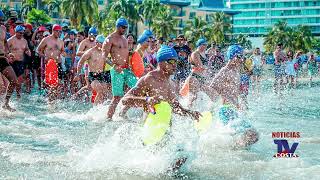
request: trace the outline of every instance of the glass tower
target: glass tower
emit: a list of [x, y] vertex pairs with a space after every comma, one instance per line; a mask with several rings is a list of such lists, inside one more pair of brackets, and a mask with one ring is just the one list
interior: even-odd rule
[[234, 28], [233, 30], [235, 34], [243, 33], [252, 36], [258, 37], [262, 35], [267, 33], [269, 28], [274, 24], [280, 20], [285, 20], [289, 26], [296, 26], [300, 24], [308, 26], [311, 28], [313, 34], [320, 35], [320, 0], [230, 0], [231, 9], [241, 11], [242, 13], [235, 15], [233, 21]]

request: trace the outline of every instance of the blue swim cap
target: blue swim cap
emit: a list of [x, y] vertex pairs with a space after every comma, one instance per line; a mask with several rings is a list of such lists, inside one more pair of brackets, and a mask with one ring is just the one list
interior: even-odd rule
[[128, 23], [126, 19], [122, 17], [120, 18], [116, 21], [116, 27], [119, 28], [121, 26], [128, 26]]
[[140, 45], [141, 44], [145, 43], [148, 39], [149, 37], [144, 34], [143, 34], [139, 36], [137, 41]]
[[0, 17], [4, 17], [4, 14], [2, 10], [0, 8]]
[[205, 39], [204, 38], [200, 38], [196, 43], [196, 47], [198, 47], [202, 45], [206, 45], [207, 43]]
[[98, 31], [95, 27], [91, 27], [88, 32], [89, 35], [96, 35], [94, 36], [98, 35]]
[[241, 56], [243, 53], [243, 48], [239, 45], [233, 45], [229, 46], [229, 47], [227, 51], [227, 58], [230, 60], [232, 60], [235, 56], [240, 54]]
[[178, 56], [176, 51], [172, 48], [166, 45], [164, 45], [158, 50], [157, 55], [157, 57], [156, 58], [158, 63], [161, 62], [166, 61], [170, 59], [173, 59], [178, 60]]
[[23, 26], [19, 25], [15, 27], [15, 32], [24, 32], [25, 30], [25, 28]]
[[102, 35], [98, 35], [95, 40], [95, 41], [99, 43], [103, 43], [105, 41], [105, 37]]
[[154, 36], [153, 35], [152, 31], [148, 29], [149, 30], [143, 30], [145, 31], [141, 34], [143, 34], [148, 37]]

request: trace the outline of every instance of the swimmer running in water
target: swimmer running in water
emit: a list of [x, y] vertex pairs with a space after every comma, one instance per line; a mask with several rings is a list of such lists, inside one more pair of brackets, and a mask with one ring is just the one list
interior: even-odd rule
[[184, 88], [189, 82], [190, 86], [190, 92], [192, 96], [189, 102], [189, 106], [192, 106], [192, 104], [195, 100], [197, 97], [197, 93], [199, 90], [203, 91], [213, 100], [216, 98], [210, 95], [212, 95], [211, 90], [208, 85], [208, 81], [207, 78], [209, 74], [208, 73], [208, 60], [205, 54], [207, 43], [205, 39], [199, 39], [196, 44], [197, 48], [198, 49], [191, 54], [190, 62], [192, 66], [192, 72], [185, 82], [185, 85], [181, 88]]
[[14, 90], [17, 84], [17, 78], [15, 73], [13, 69], [9, 64], [7, 60], [8, 57], [9, 59], [8, 52], [8, 48], [6, 38], [6, 27], [3, 25], [4, 21], [4, 14], [0, 9], [0, 73], [9, 80], [9, 84], [6, 90], [5, 101], [4, 105], [1, 107], [4, 109], [6, 109], [10, 111], [14, 111], [16, 110], [9, 106], [9, 101]]
[[[88, 61], [89, 70], [89, 74], [88, 78], [89, 78], [90, 85], [97, 93], [97, 95], [94, 102], [96, 104], [102, 104], [105, 97], [107, 97], [111, 89], [111, 84], [110, 86], [111, 81], [110, 72], [108, 71], [104, 71], [105, 67], [105, 63], [106, 63], [102, 54], [102, 45], [105, 39], [106, 38], [102, 35], [98, 35], [96, 38], [96, 45], [84, 53], [78, 63], [77, 71], [78, 73], [79, 74], [84, 64], [84, 62]], [[79, 79], [79, 75], [75, 76], [77, 82]], [[109, 61], [110, 65], [112, 64]]]
[[128, 23], [126, 19], [122, 18], [119, 18], [116, 23], [116, 30], [107, 37], [103, 45], [103, 50], [104, 58], [108, 58], [109, 53], [110, 53], [113, 66], [110, 71], [111, 75], [112, 91], [113, 97], [110, 105], [108, 110], [107, 117], [108, 119], [112, 119], [114, 113], [117, 106], [124, 94], [124, 89], [126, 85], [131, 88], [135, 86], [137, 79], [132, 72], [129, 66], [129, 57], [128, 42], [124, 35], [128, 27]]
[[[64, 78], [64, 73], [62, 67], [61, 61], [61, 57], [62, 53], [63, 55], [65, 54], [64, 47], [64, 42], [59, 38], [62, 31], [62, 27], [60, 25], [56, 24], [52, 26], [52, 34], [49, 36], [44, 38], [40, 43], [37, 49], [37, 53], [38, 53], [40, 57], [44, 58], [45, 65], [47, 63], [49, 59], [54, 59], [57, 64], [58, 68], [58, 73], [60, 81]], [[61, 91], [61, 81], [60, 82], [58, 86], [59, 87], [54, 87], [49, 89], [49, 102], [51, 102], [54, 100], [58, 97], [60, 97], [60, 95], [59, 91]]]
[[[78, 64], [78, 61], [80, 61], [81, 56], [88, 50], [96, 45], [95, 40], [96, 36], [98, 35], [98, 31], [95, 27], [91, 27], [88, 32], [88, 37], [80, 42], [77, 53], [76, 53], [75, 64]], [[86, 84], [87, 85], [83, 87], [73, 96], [76, 97], [77, 97], [84, 92], [91, 90], [90, 82], [89, 81], [87, 72], [84, 72], [84, 78], [81, 72], [81, 74], [80, 77], [85, 79]], [[75, 78], [75, 80], [79, 80], [81, 79]], [[86, 67], [84, 71], [87, 71]], [[80, 71], [77, 72], [80, 73]]]
[[[223, 106], [220, 110], [219, 115], [221, 120], [224, 125], [230, 124], [234, 119], [238, 118], [238, 112], [237, 112], [240, 108], [238, 99], [240, 95], [240, 69], [244, 59], [243, 54], [243, 48], [238, 45], [233, 45], [228, 48], [227, 53], [227, 57], [229, 61], [219, 72], [213, 79], [211, 82], [210, 87], [213, 93], [219, 94], [222, 98], [223, 102]], [[251, 125], [246, 122], [240, 123], [243, 123], [234, 129], [241, 129], [241, 134], [240, 138], [236, 141], [236, 146], [245, 147], [253, 144], [258, 141], [258, 134], [255, 129], [252, 128]]]
[[[173, 108], [173, 112], [185, 116], [189, 116], [196, 120], [199, 120], [200, 114], [199, 112], [185, 109], [181, 106], [177, 99], [174, 86], [170, 80], [170, 76], [175, 72], [178, 56], [175, 50], [168, 46], [163, 45], [157, 53], [157, 59], [158, 65], [156, 69], [148, 73], [140, 79], [137, 83], [135, 87], [128, 91], [122, 99], [122, 103], [124, 106], [119, 114], [124, 114], [128, 108], [133, 107], [143, 107], [146, 112], [148, 112], [148, 106], [152, 107], [156, 104], [160, 103], [160, 101], [167, 101]], [[173, 171], [177, 170], [186, 162], [187, 158], [181, 158], [177, 160], [172, 168]]]

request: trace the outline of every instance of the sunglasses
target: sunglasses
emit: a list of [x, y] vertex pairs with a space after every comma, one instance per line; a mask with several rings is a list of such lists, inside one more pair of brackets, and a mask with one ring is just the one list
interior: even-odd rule
[[167, 63], [172, 64], [176, 64], [176, 60], [175, 59], [171, 59], [167, 61]]
[[119, 26], [123, 29], [127, 29], [129, 27], [125, 26]]

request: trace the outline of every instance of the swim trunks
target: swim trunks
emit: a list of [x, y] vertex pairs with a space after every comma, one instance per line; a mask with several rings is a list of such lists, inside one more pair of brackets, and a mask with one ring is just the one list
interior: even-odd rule
[[25, 55], [23, 60], [24, 66], [24, 68], [27, 69], [31, 70], [32, 68], [32, 57], [27, 55]]
[[200, 75], [194, 73], [193, 72], [191, 76], [195, 78], [201, 83], [205, 83], [206, 79], [206, 78]]
[[281, 78], [284, 74], [285, 76], [285, 66], [281, 65], [275, 65], [274, 69], [275, 77], [276, 78]]
[[35, 56], [33, 57], [34, 61], [32, 63], [32, 68], [37, 70], [38, 69], [41, 67], [41, 58], [39, 56]]
[[65, 73], [68, 74], [71, 72], [72, 68], [72, 58], [66, 57], [64, 63], [65, 69]]
[[13, 68], [16, 75], [18, 77], [24, 74], [24, 70], [25, 70], [23, 61], [14, 61], [12, 64], [12, 68]]
[[0, 55], [0, 72], [1, 72], [9, 66], [10, 66], [5, 57], [2, 57], [5, 55]]
[[110, 70], [111, 77], [112, 91], [113, 96], [123, 96], [124, 94], [124, 85], [126, 84], [131, 88], [132, 88], [136, 85], [137, 79], [130, 69], [122, 69], [124, 70], [120, 73], [115, 70], [114, 67]]
[[108, 71], [106, 72], [99, 73], [93, 72], [89, 72], [88, 78], [90, 83], [91, 84], [94, 80], [98, 80], [101, 83], [111, 83], [111, 78], [110, 71]]

